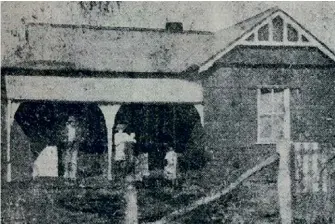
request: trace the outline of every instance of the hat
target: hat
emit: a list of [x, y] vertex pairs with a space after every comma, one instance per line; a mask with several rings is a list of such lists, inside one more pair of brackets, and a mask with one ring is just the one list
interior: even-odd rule
[[125, 129], [127, 125], [125, 124], [117, 124], [116, 129], [118, 130], [122, 129], [123, 131]]

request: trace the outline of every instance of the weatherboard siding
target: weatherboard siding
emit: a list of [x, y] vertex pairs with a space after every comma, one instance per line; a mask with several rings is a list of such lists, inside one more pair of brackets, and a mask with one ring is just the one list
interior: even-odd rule
[[319, 67], [335, 66], [335, 62], [317, 48], [308, 46], [237, 46], [223, 57], [216, 61], [217, 64], [233, 65], [237, 65], [262, 66], [266, 65], [281, 66], [313, 67], [321, 66]]
[[[266, 86], [277, 85], [290, 88], [291, 90], [290, 104], [291, 122], [291, 141], [300, 141], [335, 142], [335, 106], [334, 102], [335, 96], [335, 69], [306, 69], [264, 68], [250, 68], [236, 67], [234, 68], [222, 67], [216, 69], [203, 83], [204, 88], [205, 128], [208, 136], [208, 140], [207, 144], [208, 148], [214, 151], [215, 156], [229, 158], [227, 162], [231, 160], [240, 160], [241, 156], [245, 154], [250, 155], [250, 157], [243, 156], [245, 164], [251, 164], [244, 167], [248, 167], [261, 157], [265, 159], [268, 154], [275, 153], [275, 149], [270, 145], [261, 145], [257, 144], [257, 88], [261, 86]], [[247, 153], [256, 149], [255, 156]], [[230, 148], [233, 153], [229, 153], [226, 148]]]

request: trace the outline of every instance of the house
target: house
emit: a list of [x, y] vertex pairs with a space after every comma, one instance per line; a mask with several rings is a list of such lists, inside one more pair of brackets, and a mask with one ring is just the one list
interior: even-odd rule
[[[267, 155], [275, 152], [274, 144], [281, 139], [298, 141], [334, 142], [335, 107], [334, 103], [335, 91], [335, 53], [285, 12], [277, 8], [272, 8], [218, 32], [185, 31], [181, 23], [166, 23], [166, 29], [118, 28], [49, 24], [27, 24], [26, 29], [26, 46], [22, 59], [2, 66], [3, 82], [2, 119], [3, 153], [2, 159], [8, 182], [19, 176], [29, 176], [27, 165], [21, 159], [24, 149], [39, 153], [36, 148], [56, 144], [53, 140], [57, 132], [51, 121], [61, 119], [58, 115], [74, 111], [79, 113], [95, 133], [88, 133], [87, 149], [99, 142], [102, 151], [107, 150], [106, 172], [108, 179], [112, 178], [113, 133], [116, 123], [128, 123], [132, 132], [137, 134], [144, 144], [148, 142], [161, 143], [160, 139], [169, 139], [179, 151], [185, 152], [195, 126], [206, 132], [206, 149], [214, 151], [214, 157], [237, 160], [237, 166], [245, 169]], [[39, 118], [31, 117], [34, 109]], [[193, 146], [202, 143], [195, 140]]]

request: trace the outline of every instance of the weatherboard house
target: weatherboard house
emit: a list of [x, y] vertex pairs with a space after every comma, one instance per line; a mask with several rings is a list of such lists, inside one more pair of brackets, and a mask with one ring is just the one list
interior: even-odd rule
[[[8, 182], [32, 177], [31, 164], [38, 158], [43, 150], [57, 148], [58, 130], [64, 116], [72, 112], [82, 119], [82, 124], [86, 129], [82, 158], [96, 156], [101, 159], [107, 177], [111, 180], [113, 171], [113, 134], [117, 124], [126, 123], [129, 132], [134, 132], [141, 147], [151, 152], [164, 141], [168, 141], [182, 153], [195, 146], [202, 145], [205, 150], [212, 150], [215, 158], [230, 160], [239, 155], [241, 167], [251, 166], [259, 159], [275, 152], [274, 144], [281, 139], [297, 141], [334, 142], [335, 108], [335, 53], [284, 11], [273, 8], [218, 32], [185, 31], [181, 23], [166, 23], [166, 29], [116, 28], [51, 24], [27, 24], [26, 29], [26, 46], [20, 59], [7, 64], [2, 64], [2, 173]], [[203, 131], [206, 137], [200, 141], [194, 130]], [[91, 169], [99, 169], [99, 164], [88, 163]]]

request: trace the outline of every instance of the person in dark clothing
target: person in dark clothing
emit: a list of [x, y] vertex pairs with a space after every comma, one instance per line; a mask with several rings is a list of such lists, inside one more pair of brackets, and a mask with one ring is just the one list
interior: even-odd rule
[[63, 169], [64, 175], [63, 173], [64, 178], [73, 180], [76, 179], [77, 175], [77, 171], [78, 157], [79, 148], [82, 141], [82, 129], [81, 129], [78, 121], [75, 116], [69, 116], [66, 123], [65, 127], [62, 131], [62, 147], [63, 145], [62, 156]]

